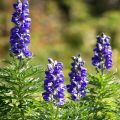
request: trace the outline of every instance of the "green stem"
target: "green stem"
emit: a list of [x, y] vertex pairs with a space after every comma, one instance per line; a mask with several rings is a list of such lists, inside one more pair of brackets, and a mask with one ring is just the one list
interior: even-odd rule
[[102, 64], [102, 66], [101, 73], [103, 77], [104, 71], [104, 64]]
[[22, 107], [23, 106], [22, 99], [20, 102], [20, 114], [22, 118], [22, 120], [26, 120], [24, 118], [24, 111]]
[[[23, 98], [21, 93], [22, 91], [22, 85], [21, 78], [18, 78], [19, 84], [19, 92], [18, 97], [19, 101], [18, 99], [19, 103], [20, 113], [20, 118], [21, 116], [22, 120], [25, 120], [24, 115], [23, 101]], [[21, 68], [22, 60], [19, 61], [18, 70], [18, 75]]]
[[59, 107], [58, 105], [55, 113], [55, 120], [59, 120], [57, 119], [59, 111]]
[[26, 120], [24, 118], [24, 113], [23, 104], [23, 100], [21, 92], [22, 91], [21, 80], [19, 78], [19, 89], [18, 98], [19, 104], [20, 114], [20, 118], [21, 116], [22, 120]]

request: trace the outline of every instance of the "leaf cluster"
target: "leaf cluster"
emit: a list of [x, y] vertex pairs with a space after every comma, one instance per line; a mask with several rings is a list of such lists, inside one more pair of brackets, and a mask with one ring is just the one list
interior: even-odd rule
[[39, 97], [40, 88], [41, 84], [40, 77], [39, 77], [43, 71], [42, 67], [40, 66], [33, 66], [29, 65], [30, 59], [20, 60], [17, 59], [13, 57], [11, 60], [7, 61], [5, 61], [7, 64], [7, 66], [3, 68], [0, 68], [0, 119], [3, 120], [22, 120], [29, 119], [29, 118], [33, 120], [32, 117], [32, 112], [34, 111], [31, 109], [35, 107], [34, 104], [37, 99], [39, 99], [40, 95]]
[[92, 120], [116, 120], [120, 119], [119, 108], [119, 98], [120, 84], [118, 80], [116, 80], [115, 76], [115, 72], [113, 75], [112, 73], [102, 74], [99, 73], [95, 75], [90, 74], [89, 77], [88, 94], [86, 98], [86, 102], [87, 101], [89, 105], [88, 104], [89, 119]]

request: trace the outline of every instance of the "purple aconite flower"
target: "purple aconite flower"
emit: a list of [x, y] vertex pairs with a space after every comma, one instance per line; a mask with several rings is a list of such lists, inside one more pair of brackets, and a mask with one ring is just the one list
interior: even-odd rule
[[32, 57], [32, 53], [31, 52], [28, 48], [28, 46], [30, 43], [30, 33], [31, 19], [29, 17], [29, 5], [28, 0], [23, 0], [23, 4], [20, 0], [18, 0], [17, 3], [16, 2], [13, 6], [15, 10], [15, 11], [12, 16], [12, 20], [11, 20], [15, 25], [11, 30], [10, 40], [11, 50], [10, 48], [11, 53], [19, 58], [23, 58], [25, 57], [27, 58]]
[[72, 100], [80, 100], [80, 98], [85, 96], [86, 94], [86, 92], [85, 92], [88, 81], [87, 80], [87, 70], [84, 66], [84, 62], [79, 54], [77, 57], [73, 56], [72, 58], [73, 62], [71, 64], [72, 66], [70, 74], [69, 72], [70, 81], [70, 85], [67, 85], [67, 89], [68, 91], [71, 95]]
[[63, 64], [60, 62], [54, 61], [50, 58], [48, 59], [49, 65], [48, 63], [47, 70], [45, 72], [46, 77], [45, 75], [46, 80], [45, 78], [44, 83], [44, 87], [45, 91], [42, 95], [44, 100], [47, 101], [53, 101], [55, 104], [60, 105], [64, 105], [64, 92], [65, 88], [64, 81], [64, 77], [62, 69], [63, 69]]
[[110, 45], [110, 40], [111, 38], [103, 33], [102, 36], [97, 36], [97, 41], [96, 48], [94, 50], [94, 56], [92, 58], [92, 63], [95, 67], [96, 66], [97, 71], [99, 69], [101, 69], [103, 72], [104, 69], [108, 69], [109, 70], [112, 66], [112, 49]]

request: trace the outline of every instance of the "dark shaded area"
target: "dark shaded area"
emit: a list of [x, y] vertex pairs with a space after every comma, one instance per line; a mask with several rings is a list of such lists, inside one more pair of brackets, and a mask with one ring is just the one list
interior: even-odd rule
[[67, 22], [69, 22], [71, 20], [70, 11], [71, 8], [70, 7], [65, 1], [66, 0], [55, 0], [53, 1], [57, 3], [56, 4], [58, 7], [61, 13], [62, 19]]
[[107, 11], [114, 10], [120, 10], [120, 0], [86, 0], [87, 4], [91, 5], [90, 6], [90, 10], [92, 15], [95, 16], [100, 16]]
[[0, 10], [5, 10], [6, 9], [6, 5], [4, 0], [1, 0], [0, 3]]
[[7, 14], [6, 14], [8, 10], [8, 6], [6, 1], [5, 0], [1, 0], [0, 3], [0, 10], [2, 13], [0, 17], [0, 35], [3, 36], [7, 36], [9, 34], [8, 27], [8, 19]]
[[65, 40], [65, 42], [70, 48], [75, 49], [81, 48], [81, 47], [83, 44], [83, 40], [81, 36], [77, 33], [65, 33], [67, 34], [63, 34], [63, 36]]

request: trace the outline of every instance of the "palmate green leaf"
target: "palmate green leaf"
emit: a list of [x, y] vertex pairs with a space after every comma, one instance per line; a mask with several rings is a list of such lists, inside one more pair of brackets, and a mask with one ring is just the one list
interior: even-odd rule
[[61, 115], [60, 120], [87, 120], [88, 118], [87, 113], [88, 115], [87, 111], [88, 113], [87, 109], [87, 105], [85, 101], [85, 100], [80, 99], [82, 100], [78, 101], [74, 102], [76, 101], [67, 101], [66, 103], [61, 109], [59, 114]]
[[[89, 104], [89, 106], [88, 108], [90, 120], [95, 119], [99, 120], [97, 119], [103, 120], [101, 119], [110, 120], [115, 120], [120, 119], [119, 112], [119, 108], [116, 106], [119, 106], [117, 100], [119, 99], [120, 83], [116, 80], [115, 75], [117, 73], [107, 73], [103, 74], [103, 75], [98, 73], [94, 75], [92, 74], [89, 75], [89, 80], [88, 91], [86, 100]], [[110, 117], [113, 115], [115, 117]]]
[[[19, 60], [13, 57], [12, 59], [8, 61], [4, 61], [9, 64], [6, 67], [2, 68], [0, 68], [0, 101], [1, 99], [3, 104], [0, 107], [3, 108], [1, 112], [0, 110], [0, 120], [28, 120], [29, 117], [29, 120], [34, 120], [35, 117], [38, 117], [31, 114], [34, 110], [34, 106], [38, 107], [33, 103], [37, 100], [36, 96], [40, 91], [42, 75], [43, 70], [42, 66], [38, 65], [37, 66], [33, 66], [29, 64], [30, 60], [31, 59]], [[5, 112], [6, 116], [5, 118], [4, 114]]]
[[20, 76], [24, 78], [22, 79], [26, 79], [27, 78], [35, 75], [38, 74], [39, 71], [39, 74], [44, 71], [42, 67], [43, 66], [31, 66], [29, 67], [25, 69], [25, 68], [21, 70]]

